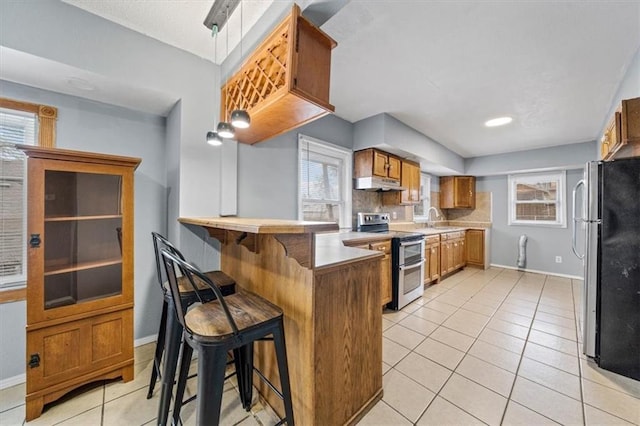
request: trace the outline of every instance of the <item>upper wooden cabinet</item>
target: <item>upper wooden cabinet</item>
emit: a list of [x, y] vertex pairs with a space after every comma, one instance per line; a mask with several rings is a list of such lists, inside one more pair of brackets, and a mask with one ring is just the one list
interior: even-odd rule
[[610, 160], [629, 157], [640, 156], [640, 97], [622, 101], [620, 106], [611, 118], [606, 128], [601, 141], [601, 158], [604, 160]]
[[329, 94], [331, 59], [331, 51], [337, 44], [333, 39], [301, 15], [300, 8], [294, 4], [292, 11], [256, 49], [239, 70], [221, 89], [221, 121], [228, 121], [232, 111], [236, 109], [246, 109], [251, 116], [251, 126], [246, 129], [235, 129], [235, 136], [238, 141], [247, 144], [254, 144], [286, 132], [334, 111], [334, 106], [329, 103]]
[[401, 179], [401, 161], [398, 157], [380, 150], [370, 148], [363, 150], [354, 152], [354, 178], [358, 178], [374, 176], [399, 180]]
[[476, 195], [475, 186], [475, 176], [444, 176], [440, 178], [440, 209], [460, 208], [473, 209], [475, 208]]
[[28, 156], [28, 218], [27, 323], [26, 420], [31, 420], [39, 416], [44, 404], [55, 400], [71, 390], [90, 382], [118, 377], [128, 381], [133, 379], [133, 192], [134, 171], [140, 161], [136, 158], [120, 157], [66, 150], [20, 146]]
[[398, 191], [389, 191], [383, 193], [382, 202], [386, 205], [409, 205], [418, 204], [420, 201], [420, 168], [419, 164], [406, 160], [401, 160], [401, 186], [406, 190]]

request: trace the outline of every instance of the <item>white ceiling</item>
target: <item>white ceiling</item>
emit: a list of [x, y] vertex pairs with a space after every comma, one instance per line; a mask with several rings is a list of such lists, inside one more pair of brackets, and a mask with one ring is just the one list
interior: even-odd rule
[[[621, 79], [640, 45], [640, 1], [485, 1], [353, 0], [321, 27], [339, 43], [332, 56], [331, 101], [336, 107], [336, 115], [352, 122], [386, 112], [464, 157], [470, 157], [595, 140], [601, 130]], [[202, 23], [212, 4], [211, 0], [128, 1], [124, 0], [62, 0], [68, 3], [184, 50], [219, 63], [225, 58], [226, 29], [230, 27], [229, 48], [233, 49], [239, 40], [239, 7], [218, 37], [217, 56], [214, 60], [210, 33]], [[244, 0], [243, 23], [245, 34], [274, 0]], [[157, 93], [146, 93], [139, 101], [159, 104], [157, 110], [141, 107], [150, 112], [162, 113], [176, 99], [162, 99]], [[513, 116], [511, 125], [497, 128], [484, 128], [484, 120], [505, 115]], [[87, 93], [76, 95], [102, 100]], [[132, 92], [123, 81], [124, 92]], [[8, 80], [21, 82], [18, 75]]]

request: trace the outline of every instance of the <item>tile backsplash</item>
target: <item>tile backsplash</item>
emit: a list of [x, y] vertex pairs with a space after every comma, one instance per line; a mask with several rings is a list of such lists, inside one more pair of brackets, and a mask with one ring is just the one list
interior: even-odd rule
[[[356, 224], [356, 216], [358, 212], [376, 212], [389, 213], [392, 218], [392, 222], [413, 222], [413, 206], [391, 206], [382, 204], [382, 192], [357, 190], [353, 190], [352, 195], [353, 210], [352, 211], [352, 225], [355, 230]], [[491, 209], [492, 205], [490, 192], [478, 192], [476, 195], [476, 209], [450, 209], [442, 210], [438, 209], [444, 217], [439, 218], [440, 220], [462, 222], [491, 222], [492, 218], [492, 214]], [[434, 207], [439, 205], [439, 192], [431, 192], [431, 203]]]
[[492, 196], [491, 192], [476, 192], [476, 209], [450, 209], [444, 210], [448, 221], [453, 221], [487, 222], [492, 222], [492, 214], [491, 210], [492, 204]]

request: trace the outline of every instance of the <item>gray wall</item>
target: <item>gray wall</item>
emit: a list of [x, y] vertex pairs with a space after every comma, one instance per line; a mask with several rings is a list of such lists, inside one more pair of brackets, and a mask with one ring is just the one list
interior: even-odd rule
[[[575, 257], [571, 250], [571, 189], [583, 175], [583, 169], [567, 170], [565, 200], [567, 200], [567, 228], [557, 228], [534, 226], [508, 226], [508, 175], [478, 177], [477, 182], [476, 192], [492, 192], [492, 213], [493, 219], [491, 233], [491, 264], [515, 267], [517, 262], [519, 237], [524, 234], [528, 239], [526, 247], [527, 262], [525, 269], [583, 277], [582, 262]], [[555, 263], [555, 256], [562, 256], [563, 264]]]
[[[57, 136], [57, 147], [62, 148], [136, 157], [143, 159], [135, 174], [134, 261], [134, 338], [138, 339], [156, 334], [162, 300], [155, 276], [155, 263], [150, 236], [151, 230], [166, 233], [167, 225], [166, 207], [165, 138], [165, 119], [161, 117], [20, 85], [0, 80], [0, 96], [58, 107]], [[24, 302], [0, 304], [0, 381], [24, 373], [26, 308]]]
[[346, 121], [333, 115], [329, 115], [284, 134], [254, 145], [239, 144], [238, 163], [238, 215], [242, 217], [265, 217], [283, 219], [297, 219], [298, 169], [298, 133], [309, 136], [350, 149], [353, 143], [353, 125]]
[[555, 168], [581, 168], [588, 161], [597, 160], [597, 150], [595, 141], [587, 142], [530, 150], [478, 157], [465, 159], [465, 174], [479, 176], [483, 176]]
[[168, 140], [172, 173], [168, 182], [173, 200], [177, 200], [177, 207], [170, 210], [168, 220], [170, 234], [189, 252], [190, 237], [188, 233], [182, 241], [181, 228], [176, 221], [178, 216], [218, 215], [219, 209], [219, 178], [220, 150], [215, 150], [204, 142], [206, 132], [213, 126], [219, 110], [219, 67], [208, 61], [60, 1], [42, 0], [37, 2], [27, 1], [3, 2], [0, 17], [0, 42], [6, 47], [94, 73], [105, 79], [149, 92], [156, 92], [180, 102], [179, 109], [174, 108], [170, 115], [171, 127]]
[[354, 124], [354, 137], [353, 150], [359, 150], [371, 147], [377, 147], [419, 162], [423, 171], [433, 174], [440, 175], [464, 174], [464, 161], [462, 157], [440, 144], [401, 122], [388, 114], [383, 113], [359, 121]]

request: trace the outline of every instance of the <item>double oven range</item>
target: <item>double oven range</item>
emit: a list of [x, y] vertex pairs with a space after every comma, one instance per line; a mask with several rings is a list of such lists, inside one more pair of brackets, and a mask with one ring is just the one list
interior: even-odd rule
[[357, 232], [363, 232], [384, 233], [390, 235], [392, 251], [391, 255], [392, 267], [392, 300], [387, 306], [392, 309], [399, 310], [414, 300], [422, 296], [424, 279], [424, 235], [419, 233], [393, 231], [389, 230], [390, 217], [388, 213], [357, 213]]

